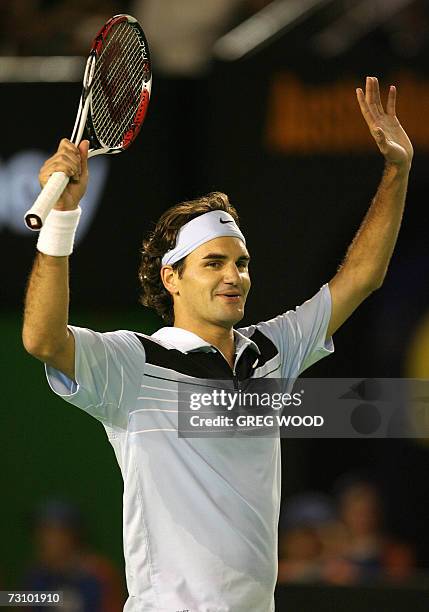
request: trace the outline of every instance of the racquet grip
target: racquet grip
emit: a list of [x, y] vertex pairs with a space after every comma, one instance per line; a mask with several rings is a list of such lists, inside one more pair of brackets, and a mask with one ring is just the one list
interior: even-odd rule
[[34, 231], [37, 231], [41, 229], [49, 213], [61, 196], [70, 179], [64, 172], [54, 172], [50, 177], [33, 205], [26, 213], [24, 217], [25, 222], [28, 228]]

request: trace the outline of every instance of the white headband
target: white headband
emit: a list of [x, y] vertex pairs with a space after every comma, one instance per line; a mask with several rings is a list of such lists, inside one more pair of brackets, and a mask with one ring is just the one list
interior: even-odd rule
[[215, 210], [196, 217], [181, 227], [178, 233], [175, 247], [165, 253], [162, 259], [162, 265], [172, 265], [183, 258], [203, 244], [218, 237], [230, 236], [239, 238], [246, 245], [245, 238], [230, 214], [220, 210]]

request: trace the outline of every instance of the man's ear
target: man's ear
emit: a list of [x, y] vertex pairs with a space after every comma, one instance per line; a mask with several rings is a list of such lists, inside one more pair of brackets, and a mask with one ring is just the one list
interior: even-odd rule
[[162, 266], [160, 272], [161, 279], [164, 286], [171, 295], [178, 295], [179, 292], [177, 286], [177, 279], [178, 275], [177, 274], [170, 265]]

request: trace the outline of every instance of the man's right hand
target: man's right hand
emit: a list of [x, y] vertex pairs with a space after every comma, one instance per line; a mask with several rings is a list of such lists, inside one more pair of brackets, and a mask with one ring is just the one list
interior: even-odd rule
[[67, 139], [63, 139], [60, 143], [57, 152], [45, 162], [40, 171], [39, 175], [39, 179], [42, 189], [47, 182], [50, 176], [55, 172], [61, 171], [70, 177], [70, 181], [54, 208], [58, 210], [72, 210], [77, 208], [81, 199], [84, 195], [87, 187], [88, 179], [88, 155], [89, 141], [85, 140], [80, 143], [79, 147], [76, 146]]

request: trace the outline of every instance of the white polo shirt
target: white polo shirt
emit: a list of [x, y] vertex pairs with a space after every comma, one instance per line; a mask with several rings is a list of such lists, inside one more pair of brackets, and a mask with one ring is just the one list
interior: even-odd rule
[[324, 341], [331, 311], [330, 290], [326, 284], [315, 296], [296, 309], [266, 322], [235, 330], [236, 354], [233, 372], [218, 350], [191, 332], [168, 326], [149, 336], [129, 331], [102, 333], [70, 326], [76, 342], [75, 383], [53, 368], [46, 367], [50, 387], [59, 395], [101, 421], [112, 445], [124, 479], [123, 539], [129, 597], [123, 610], [130, 612], [271, 612], [274, 608], [274, 591], [277, 574], [277, 535], [281, 485], [280, 439], [276, 438], [179, 438], [177, 434], [177, 388], [180, 381], [190, 383], [194, 380], [273, 377], [294, 379], [310, 365], [333, 351], [332, 340]]

